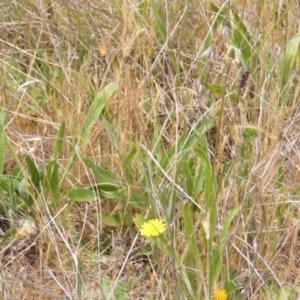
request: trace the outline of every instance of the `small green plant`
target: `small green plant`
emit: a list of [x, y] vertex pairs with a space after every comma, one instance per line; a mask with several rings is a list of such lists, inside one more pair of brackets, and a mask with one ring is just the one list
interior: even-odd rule
[[23, 1], [2, 1], [0, 77], [0, 246], [2, 299], [20, 299], [26, 297], [60, 299], [203, 299], [207, 300], [254, 299], [296, 299], [299, 293], [297, 268], [298, 242], [299, 167], [298, 142], [299, 62], [298, 1], [237, 1], [233, 4], [225, 1], [219, 5], [214, 1], [94, 1], [64, 1], [64, 5], [48, 5], [47, 1]]

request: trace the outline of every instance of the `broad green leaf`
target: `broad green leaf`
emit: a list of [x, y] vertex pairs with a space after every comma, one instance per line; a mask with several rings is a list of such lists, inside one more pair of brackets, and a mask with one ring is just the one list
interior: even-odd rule
[[128, 292], [128, 288], [121, 282], [118, 282], [115, 289], [115, 294], [116, 300], [129, 300]]
[[93, 191], [89, 189], [79, 188], [77, 189], [71, 189], [66, 192], [68, 198], [69, 198], [74, 201], [81, 202], [85, 202], [94, 201], [98, 198], [94, 191]]
[[289, 286], [285, 286], [283, 287], [279, 290], [279, 291], [278, 295], [276, 299], [279, 300], [294, 299], [294, 293], [292, 292], [292, 288]]
[[205, 178], [205, 195], [206, 207], [206, 211], [209, 212], [210, 210], [214, 204], [214, 203], [211, 202], [211, 198], [214, 196], [213, 189], [212, 181], [213, 179], [212, 172], [209, 160], [208, 161], [208, 156], [204, 153], [202, 149], [198, 148], [195, 148], [195, 151], [198, 156], [200, 159], [204, 174]]
[[149, 204], [148, 199], [146, 196], [136, 195], [130, 195], [129, 202], [130, 205], [142, 211], [146, 211]]
[[103, 214], [102, 216], [102, 220], [105, 225], [113, 227], [120, 227], [122, 223], [122, 219], [120, 215], [121, 214], [112, 214], [114, 215], [108, 214]]
[[112, 287], [112, 283], [110, 278], [106, 275], [104, 275], [101, 279], [101, 284], [100, 282], [101, 290], [102, 294], [103, 292], [103, 299], [107, 299], [111, 291]]
[[85, 120], [83, 126], [81, 133], [81, 145], [84, 146], [87, 141], [90, 132], [92, 128], [101, 114], [109, 98], [112, 96], [116, 89], [116, 84], [114, 83], [109, 83], [109, 84], [105, 86], [103, 90], [98, 94], [96, 96], [91, 106], [90, 107]]
[[102, 192], [108, 192], [108, 193], [112, 192], [113, 193], [119, 191], [124, 188], [122, 186], [118, 184], [108, 183], [99, 183], [98, 185], [97, 183], [97, 188]]
[[92, 187], [93, 190], [102, 197], [105, 198], [125, 204], [127, 199], [127, 196], [122, 192], [123, 188], [123, 187], [117, 184], [106, 183], [102, 183]]
[[209, 285], [211, 286], [215, 286], [215, 285], [219, 280], [220, 275], [221, 271], [222, 264], [221, 260], [220, 247], [216, 246], [212, 251], [210, 255], [210, 262], [211, 262], [209, 270]]
[[188, 195], [193, 196], [195, 186], [194, 185], [194, 179], [195, 181], [194, 175], [194, 171], [191, 165], [191, 162], [183, 160], [182, 159], [180, 164], [182, 170], [182, 174], [184, 174], [184, 181], [185, 189]]
[[216, 204], [217, 182], [215, 177], [213, 174], [209, 158], [208, 150], [208, 146], [205, 139], [203, 139], [203, 145], [199, 148], [195, 148], [195, 152], [198, 156], [200, 160], [201, 165], [199, 166], [201, 167], [199, 171], [203, 170], [202, 171], [205, 179], [204, 192], [205, 210], [208, 215], [208, 220], [210, 228], [210, 238], [208, 242], [211, 248], [211, 244], [214, 239], [216, 222], [217, 219]]
[[204, 85], [206, 86], [205, 87], [217, 97], [219, 98], [227, 96], [231, 101], [237, 102], [241, 100], [238, 94], [229, 90], [229, 88], [219, 84], [208, 83]]
[[10, 177], [2, 177], [0, 182], [0, 186], [10, 195], [12, 195], [17, 189], [18, 191], [18, 187], [21, 180], [19, 181]]
[[26, 202], [27, 203], [28, 203], [30, 195], [30, 191], [29, 190], [31, 185], [30, 184], [27, 180], [24, 179], [23, 178], [19, 184], [18, 188], [18, 192], [21, 198], [25, 200]]
[[137, 228], [140, 230], [142, 226], [146, 221], [144, 217], [142, 215], [138, 214], [137, 213], [133, 219], [133, 221]]
[[38, 191], [40, 191], [41, 176], [40, 173], [37, 168], [35, 164], [29, 156], [26, 156], [25, 160], [27, 165], [28, 171], [30, 175], [31, 179], [31, 181], [34, 186], [37, 190]]
[[[100, 283], [102, 295], [101, 299], [110, 299], [123, 300], [127, 300], [129, 299], [128, 294], [128, 290], [124, 284], [120, 282], [118, 282], [116, 283], [114, 291], [112, 291], [112, 289], [114, 285], [111, 279], [106, 275], [104, 275], [101, 279], [101, 283]], [[115, 295], [112, 297], [110, 296]]]
[[288, 42], [286, 48], [281, 55], [278, 64], [278, 73], [280, 82], [280, 86], [282, 93], [283, 102], [286, 104], [289, 98], [290, 83], [289, 83], [294, 67], [299, 71], [300, 67], [300, 62], [299, 58], [300, 54], [300, 34], [298, 34]]
[[113, 227], [119, 227], [123, 224], [124, 224], [122, 220], [122, 216], [118, 213], [116, 214], [102, 214], [101, 218], [103, 223], [108, 226]]
[[240, 210], [241, 206], [237, 206], [239, 207], [234, 208], [227, 216], [223, 225], [223, 229], [222, 229], [220, 245], [221, 255], [222, 255], [226, 241], [227, 236], [229, 229], [231, 225], [231, 223], [235, 216], [237, 215]]
[[92, 161], [88, 159], [84, 158], [83, 157], [83, 161], [85, 165], [93, 170], [93, 173], [96, 178], [101, 182], [108, 182], [115, 181], [116, 179], [116, 175], [109, 171], [97, 165]]
[[60, 192], [58, 176], [58, 165], [56, 160], [49, 162], [47, 166], [47, 177], [45, 178], [47, 186], [51, 194], [51, 198], [52, 198], [54, 203], [58, 206], [60, 203]]

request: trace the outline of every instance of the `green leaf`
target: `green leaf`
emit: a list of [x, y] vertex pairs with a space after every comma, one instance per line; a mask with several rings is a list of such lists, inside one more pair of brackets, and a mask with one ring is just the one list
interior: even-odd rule
[[138, 209], [142, 211], [146, 211], [149, 204], [148, 202], [148, 198], [146, 196], [136, 195], [130, 195], [129, 202], [129, 204]]
[[239, 49], [241, 53], [241, 58], [245, 66], [249, 66], [251, 61], [251, 44], [252, 46], [251, 36], [242, 20], [235, 11], [234, 13], [233, 11], [233, 15], [234, 31], [232, 37], [232, 41], [235, 47]]
[[[127, 300], [129, 299], [128, 294], [128, 289], [123, 283], [119, 282], [116, 283], [114, 293], [112, 293], [112, 289], [114, 285], [111, 279], [106, 275], [104, 275], [101, 279], [100, 288], [101, 286], [102, 295], [101, 299], [110, 299], [123, 300]], [[114, 296], [112, 299], [111, 296], [114, 295]]]
[[26, 156], [25, 159], [27, 165], [28, 171], [30, 175], [31, 179], [31, 181], [37, 191], [40, 191], [41, 175], [32, 159], [28, 156]]
[[292, 292], [292, 288], [288, 286], [284, 286], [284, 287], [280, 289], [278, 295], [276, 299], [279, 300], [294, 299], [295, 294]]
[[[281, 55], [278, 64], [278, 73], [280, 82], [280, 86], [282, 93], [282, 98], [284, 103], [286, 104], [289, 99], [290, 93], [289, 94], [290, 89], [290, 85], [289, 83], [294, 67], [299, 71], [300, 67], [300, 63], [299, 59], [300, 53], [300, 34], [298, 34], [289, 41], [286, 47], [286, 48]], [[296, 67], [295, 65], [296, 62]]]
[[158, 3], [160, 3], [161, 2], [155, 3], [154, 0], [150, 0], [151, 9], [153, 14], [154, 21], [156, 29], [157, 32], [164, 44], [167, 40], [167, 34], [166, 23], [161, 17], [158, 10]]
[[28, 203], [30, 195], [29, 189], [31, 185], [30, 185], [28, 181], [24, 179], [23, 178], [19, 184], [18, 188], [18, 192], [21, 198], [25, 200], [26, 202], [27, 203]]
[[77, 292], [77, 297], [80, 299], [83, 295], [82, 296], [83, 280], [82, 274], [83, 268], [81, 257], [77, 256], [77, 263], [76, 274], [77, 288], [76, 286]]
[[126, 203], [127, 197], [123, 192], [122, 193], [123, 188], [121, 185], [109, 183], [102, 183], [92, 187], [93, 190], [102, 197], [104, 198], [111, 199], [114, 201], [120, 202], [124, 204]]
[[7, 192], [11, 191], [10, 190], [11, 184], [12, 186], [12, 181], [13, 181], [14, 185], [14, 189], [12, 190], [16, 190], [18, 187], [18, 182], [16, 180], [11, 180], [13, 179], [9, 177], [2, 177], [0, 183], [1, 188], [2, 188]]
[[104, 116], [102, 120], [105, 125], [105, 129], [108, 135], [108, 137], [111, 143], [115, 149], [116, 150], [119, 152], [120, 152], [119, 140], [117, 138], [116, 134], [116, 130], [114, 124], [110, 122], [109, 122]]
[[111, 291], [112, 286], [111, 286], [112, 284], [111, 279], [106, 275], [104, 275], [101, 279], [101, 283], [100, 283], [102, 294], [103, 292], [103, 299], [107, 299], [107, 298], [109, 295]]
[[211, 256], [210, 259], [211, 263], [209, 275], [209, 280], [210, 286], [214, 286], [219, 280], [220, 275], [221, 271], [221, 267], [222, 265], [221, 260], [220, 247], [215, 247], [217, 248], [214, 248], [210, 255]]
[[221, 256], [225, 245], [228, 232], [231, 225], [231, 223], [235, 216], [237, 215], [241, 208], [241, 206], [237, 206], [239, 207], [234, 208], [227, 216], [223, 225], [222, 233], [221, 234], [220, 248]]
[[116, 286], [115, 292], [116, 300], [128, 300], [129, 298], [128, 293], [128, 289], [122, 282], [118, 282]]
[[[187, 244], [189, 251], [191, 255], [187, 255], [185, 265], [186, 263], [187, 268], [193, 268], [197, 269], [197, 270], [201, 268], [201, 262], [199, 254], [200, 252], [197, 245], [198, 243], [197, 239], [197, 235], [195, 235], [196, 230], [193, 218], [193, 213], [190, 208], [190, 205], [185, 204], [183, 208], [183, 213], [184, 227], [187, 239]], [[197, 281], [196, 286], [199, 286], [200, 282], [200, 277], [195, 278], [193, 273], [187, 274], [188, 277], [190, 282]], [[193, 289], [193, 293], [197, 292]]]
[[205, 120], [204, 122], [200, 122], [195, 127], [193, 132], [187, 140], [185, 136], [183, 136], [183, 137], [185, 141], [184, 144], [184, 150], [187, 151], [189, 150], [198, 144], [199, 144], [199, 141], [201, 141], [206, 133], [208, 131], [214, 126], [215, 120], [216, 119], [212, 118], [209, 120]]
[[204, 84], [206, 88], [216, 96], [219, 98], [224, 97], [229, 97], [230, 100], [236, 102], [238, 102], [240, 99], [239, 95], [229, 90], [229, 88], [219, 84], [207, 83], [208, 84]]
[[214, 201], [211, 201], [214, 196], [212, 181], [213, 179], [212, 172], [209, 160], [207, 155], [203, 150], [199, 148], [195, 148], [196, 153], [200, 159], [202, 167], [204, 172], [205, 182], [205, 193], [206, 211], [209, 212], [214, 205]]
[[142, 215], [138, 214], [137, 213], [133, 219], [133, 221], [137, 228], [140, 230], [142, 226], [146, 221], [144, 217]]
[[96, 165], [93, 161], [89, 160], [90, 159], [83, 158], [83, 161], [86, 166], [92, 169], [94, 176], [101, 182], [108, 182], [115, 181], [117, 177], [116, 176], [116, 175], [109, 171], [101, 167]]
[[69, 198], [74, 201], [80, 202], [84, 202], [95, 201], [98, 197], [96, 193], [95, 195], [95, 192], [89, 189], [79, 188], [77, 189], [71, 189], [66, 192], [68, 198]]
[[65, 128], [65, 121], [63, 121], [60, 127], [56, 138], [55, 153], [55, 158], [58, 158], [60, 154], [61, 153], [63, 140]]
[[123, 224], [122, 220], [122, 216], [118, 213], [119, 214], [102, 214], [101, 217], [103, 223], [108, 226], [113, 227], [119, 227]]
[[5, 135], [5, 144], [7, 147], [14, 160], [17, 165], [22, 176], [25, 176], [25, 173], [23, 165], [20, 160], [14, 148], [11, 143], [9, 138]]
[[87, 141], [88, 136], [93, 126], [94, 125], [101, 114], [109, 98], [112, 96], [116, 89], [116, 84], [114, 83], [109, 83], [109, 84], [105, 86], [103, 90], [98, 94], [96, 96], [91, 106], [90, 107], [85, 120], [83, 126], [81, 133], [81, 145], [84, 146]]
[[58, 165], [56, 160], [49, 162], [47, 166], [47, 177], [45, 178], [46, 182], [46, 185], [51, 194], [51, 198], [53, 199], [53, 204], [54, 202], [57, 207], [60, 203], [60, 192], [58, 176]]
[[207, 34], [205, 39], [203, 43], [204, 45], [204, 50], [208, 49], [210, 46], [214, 38], [215, 33], [218, 27], [222, 24], [228, 27], [229, 28], [231, 27], [230, 24], [228, 17], [228, 5], [225, 1], [222, 6], [220, 8], [213, 4], [210, 4], [210, 9], [213, 14], [214, 18], [211, 22], [210, 25], [210, 30]]
[[222, 7], [218, 7], [214, 4], [211, 3], [210, 5], [210, 9], [215, 15], [215, 21], [218, 25], [222, 24], [225, 25], [230, 28], [231, 26], [230, 22], [228, 18], [228, 11], [230, 6], [225, 2]]

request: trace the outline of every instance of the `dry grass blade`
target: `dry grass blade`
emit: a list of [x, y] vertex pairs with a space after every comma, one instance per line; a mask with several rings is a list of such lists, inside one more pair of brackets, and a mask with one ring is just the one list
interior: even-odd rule
[[[24, 0], [20, 1], [0, 1], [2, 16], [0, 30], [0, 171], [0, 268], [0, 299], [227, 299], [299, 299], [300, 207], [300, 179], [299, 42], [299, 23], [300, 7], [297, 1], [182, 1], [134, 0], [119, 1]], [[160, 230], [153, 230], [152, 224], [161, 224]], [[24, 220], [31, 220], [31, 226], [24, 226]]]

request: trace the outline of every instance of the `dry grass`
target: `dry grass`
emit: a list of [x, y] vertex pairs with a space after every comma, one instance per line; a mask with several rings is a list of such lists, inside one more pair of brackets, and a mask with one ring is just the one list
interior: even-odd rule
[[[235, 5], [218, 1], [72, 1], [4, 1], [0, 5], [2, 13], [0, 48], [1, 88], [0, 98], [5, 121], [6, 147], [3, 180], [22, 178], [28, 183], [27, 191], [34, 203], [24, 202], [17, 188], [0, 186], [4, 203], [0, 207], [1, 251], [1, 298], [6, 299], [193, 299], [210, 299], [215, 288], [223, 286], [230, 294], [230, 299], [299, 299], [300, 274], [299, 189], [300, 168], [299, 115], [299, 60], [295, 59], [287, 85], [289, 98], [286, 98], [278, 63], [287, 44], [299, 31], [300, 5], [295, 1], [236, 1]], [[168, 235], [173, 254], [153, 248], [138, 235], [132, 219], [136, 213], [165, 219], [168, 224]], [[67, 192], [75, 188], [88, 188], [102, 182], [85, 162], [85, 157], [115, 175], [108, 190], [94, 190], [96, 201], [71, 200]], [[112, 82], [116, 83], [116, 90], [106, 102], [104, 109], [92, 128], [86, 143], [82, 142], [82, 129], [97, 93]], [[25, 156], [30, 158], [44, 175], [39, 193]], [[37, 231], [23, 234], [17, 221], [28, 215], [33, 218]], [[225, 248], [219, 247], [227, 216], [236, 208], [240, 208], [235, 217], [229, 222]], [[65, 124], [62, 148], [56, 161], [57, 133], [63, 121]], [[205, 163], [197, 148], [205, 154], [212, 176], [211, 191], [207, 186]], [[58, 182], [51, 185], [50, 173], [54, 159], [57, 164]], [[249, 43], [239, 50], [236, 44], [243, 37]], [[219, 268], [222, 272], [213, 279], [214, 270]], [[242, 73], [250, 67], [249, 79]], [[218, 250], [222, 259], [213, 261]], [[212, 206], [208, 200], [210, 194], [214, 196]], [[213, 228], [211, 240], [206, 235]], [[193, 226], [188, 237], [189, 221]], [[9, 240], [7, 231], [15, 237]]]

